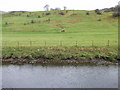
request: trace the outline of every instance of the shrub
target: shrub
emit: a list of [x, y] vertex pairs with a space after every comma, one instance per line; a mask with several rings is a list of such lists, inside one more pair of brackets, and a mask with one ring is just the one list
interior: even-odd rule
[[21, 14], [18, 14], [18, 16], [21, 16]]
[[101, 19], [96, 20], [99, 21], [101, 21]]
[[50, 18], [45, 21], [49, 23], [51, 20]]
[[65, 12], [68, 13], [68, 11]]
[[101, 12], [97, 12], [98, 15], [102, 15], [102, 13]]
[[120, 17], [120, 13], [114, 13], [113, 12], [112, 17]]
[[26, 25], [26, 23], [23, 24]]
[[58, 13], [61, 15], [65, 15], [66, 14], [62, 12]]
[[33, 20], [31, 20], [31, 23], [35, 23], [35, 21]]
[[7, 21], [5, 24], [6, 25], [8, 25]]
[[28, 14], [27, 17], [30, 17]]
[[96, 14], [101, 15], [102, 15], [102, 14], [99, 9], [96, 9], [95, 12]]
[[90, 13], [88, 12], [86, 12], [86, 15], [90, 15]]
[[44, 15], [51, 15], [51, 13], [47, 13]]
[[38, 18], [41, 18], [41, 16], [38, 16]]

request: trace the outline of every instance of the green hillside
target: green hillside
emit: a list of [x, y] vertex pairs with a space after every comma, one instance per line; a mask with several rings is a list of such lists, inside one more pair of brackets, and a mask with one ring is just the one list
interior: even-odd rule
[[103, 12], [101, 16], [97, 14], [93, 11], [89, 11], [89, 14], [90, 15], [86, 15], [86, 11], [87, 13], [88, 11], [72, 10], [68, 10], [66, 11], [48, 11], [28, 12], [16, 12], [6, 13], [2, 15], [3, 20], [2, 22], [3, 42], [3, 46], [46, 46], [54, 46], [58, 45], [69, 46], [77, 45], [82, 46], [92, 46], [90, 45], [103, 46], [108, 45], [108, 44], [112, 46], [117, 46], [118, 40], [118, 28], [117, 30], [118, 19], [116, 18], [112, 18], [112, 12]]

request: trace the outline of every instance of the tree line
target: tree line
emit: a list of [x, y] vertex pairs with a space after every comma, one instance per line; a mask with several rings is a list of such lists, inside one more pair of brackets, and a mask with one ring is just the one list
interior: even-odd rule
[[[55, 8], [48, 8], [50, 7], [47, 3], [44, 7], [45, 11], [54, 10], [61, 10], [61, 8], [57, 8], [59, 7]], [[62, 10], [66, 10], [68, 8], [66, 6], [62, 7], [65, 9]]]

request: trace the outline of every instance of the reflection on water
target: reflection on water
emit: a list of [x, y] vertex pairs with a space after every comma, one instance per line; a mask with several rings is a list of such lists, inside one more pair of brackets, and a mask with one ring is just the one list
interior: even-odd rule
[[106, 66], [108, 67], [102, 66], [81, 66], [77, 67], [71, 66], [63, 66], [59, 67], [51, 66], [44, 67], [40, 66], [24, 65], [23, 66], [11, 65], [5, 66], [7, 65], [3, 66], [3, 88], [117, 88], [118, 86], [118, 67], [116, 66]]

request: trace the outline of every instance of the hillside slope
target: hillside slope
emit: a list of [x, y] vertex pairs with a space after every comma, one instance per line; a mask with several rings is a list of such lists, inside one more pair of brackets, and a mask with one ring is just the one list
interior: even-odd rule
[[[87, 11], [73, 10], [75, 11], [69, 10], [66, 11], [50, 11], [30, 12], [16, 12], [3, 14], [3, 40], [5, 43], [3, 42], [3, 45], [9, 45], [7, 46], [17, 45], [16, 41], [22, 42], [22, 44], [20, 45], [27, 46], [28, 44], [24, 42], [26, 42], [33, 41], [38, 43], [33, 45], [45, 45], [45, 42], [47, 42], [47, 45], [58, 45], [61, 43], [57, 43], [61, 41], [65, 44], [63, 45], [75, 45], [75, 44], [77, 41], [79, 45], [91, 45], [91, 41], [93, 43], [94, 40], [95, 45], [106, 45], [108, 40], [112, 41], [111, 42], [111, 45], [117, 45], [118, 29], [117, 30], [118, 19], [116, 18], [111, 18], [112, 12], [105, 12], [100, 15], [97, 14], [93, 11], [89, 11], [89, 15], [85, 15]], [[7, 41], [7, 44], [4, 44], [6, 43]]]

